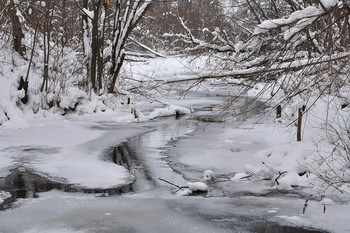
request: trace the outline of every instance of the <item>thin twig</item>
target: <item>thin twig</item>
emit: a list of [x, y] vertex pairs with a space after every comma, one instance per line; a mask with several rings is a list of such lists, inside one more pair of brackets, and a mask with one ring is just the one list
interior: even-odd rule
[[254, 176], [254, 174], [256, 173], [252, 172], [250, 173], [246, 176], [239, 178], [242, 180], [243, 179], [247, 179], [253, 176]]
[[275, 181], [277, 184], [278, 186], [279, 184], [278, 179], [284, 174], [288, 172], [286, 171], [282, 172], [278, 171], [279, 173], [280, 174], [276, 177]]
[[162, 178], [157, 178], [160, 180], [169, 184], [178, 188], [179, 189], [175, 191], [175, 193], [179, 191], [180, 190], [184, 190], [184, 188], [188, 188], [188, 186], [180, 186], [164, 179]]

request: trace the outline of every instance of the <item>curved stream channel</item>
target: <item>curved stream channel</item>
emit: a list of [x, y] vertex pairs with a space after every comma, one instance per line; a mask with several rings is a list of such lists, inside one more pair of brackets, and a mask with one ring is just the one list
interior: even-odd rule
[[[172, 193], [173, 187], [157, 179], [162, 178], [176, 184], [185, 185], [188, 181], [183, 171], [190, 171], [190, 168], [169, 158], [169, 150], [178, 146], [177, 142], [192, 136], [201, 131], [206, 124], [222, 124], [220, 123], [209, 123], [186, 116], [176, 120], [172, 119], [160, 120], [158, 125], [152, 131], [130, 138], [125, 142], [105, 150], [101, 158], [126, 167], [136, 178], [134, 183], [126, 186], [113, 189], [93, 190], [80, 189], [66, 184], [52, 182], [29, 171], [24, 168], [17, 168], [13, 170], [11, 175], [5, 178], [0, 178], [0, 188], [11, 193], [12, 197], [1, 206], [8, 209], [17, 198], [33, 198], [38, 197], [37, 193], [57, 189], [67, 191], [80, 191], [90, 193], [102, 193], [101, 202], [108, 206], [104, 210], [107, 217], [113, 215], [122, 222], [117, 226], [109, 225], [102, 221], [89, 222], [90, 215], [85, 216], [86, 211], [98, 212], [101, 207], [97, 204], [91, 204], [87, 211], [83, 205], [69, 213], [67, 217], [60, 217], [57, 221], [68, 223], [72, 228], [77, 230], [86, 228], [95, 230], [92, 232], [226, 232], [287, 233], [311, 233], [324, 232], [313, 229], [308, 229], [282, 224], [273, 220], [266, 213], [256, 214], [254, 209], [269, 209], [255, 200], [221, 197], [215, 196], [215, 192], [211, 192], [189, 197], [174, 197]], [[113, 194], [127, 193], [121, 196], [114, 196]], [[64, 200], [60, 205], [65, 206]], [[80, 218], [71, 216], [81, 216]], [[133, 195], [129, 195], [130, 191]]]
[[[162, 178], [174, 184], [183, 185], [188, 182], [185, 173], [192, 175], [198, 175], [199, 171], [193, 171], [184, 164], [178, 163], [171, 159], [168, 151], [177, 146], [177, 140], [184, 140], [199, 131], [201, 132], [207, 123], [195, 119], [184, 117], [184, 119], [179, 119], [174, 123], [162, 125], [152, 132], [141, 135], [131, 138], [127, 141], [115, 147], [109, 148], [103, 158], [128, 168], [137, 178], [135, 182], [131, 185], [131, 191], [138, 193], [152, 190], [158, 192], [158, 188], [167, 184], [157, 178]], [[198, 203], [194, 204], [195, 207], [187, 206], [177, 202], [172, 203], [170, 205], [176, 206], [177, 210], [182, 209], [186, 215], [191, 215], [203, 221], [210, 221], [216, 227], [227, 229], [233, 232], [280, 233], [310, 233], [325, 232], [314, 229], [307, 229], [299, 227], [284, 225], [275, 222], [271, 222], [264, 217], [258, 216], [250, 216], [221, 213], [217, 214], [213, 213], [201, 212], [200, 208], [196, 207]], [[194, 194], [205, 198], [204, 202], [217, 195], [213, 188], [209, 192]], [[271, 192], [272, 196], [278, 194]], [[213, 122], [210, 124], [219, 124]], [[212, 183], [212, 187], [216, 185]], [[174, 187], [172, 190], [178, 189]]]

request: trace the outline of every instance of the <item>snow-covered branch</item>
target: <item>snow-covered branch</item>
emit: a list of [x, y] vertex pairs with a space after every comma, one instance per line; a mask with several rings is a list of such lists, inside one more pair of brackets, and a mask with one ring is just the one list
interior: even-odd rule
[[287, 62], [280, 64], [275, 64], [269, 67], [257, 67], [246, 69], [240, 69], [223, 72], [217, 73], [207, 72], [199, 73], [191, 75], [183, 76], [179, 76], [172, 79], [163, 80], [167, 83], [171, 83], [191, 81], [195, 81], [207, 79], [217, 78], [221, 79], [230, 78], [238, 78], [256, 76], [267, 73], [271, 73], [284, 71], [284, 72], [301, 70], [307, 67], [310, 67], [327, 63], [332, 62], [344, 60], [347, 62], [350, 57], [350, 53], [345, 53], [340, 55], [328, 56], [324, 56], [319, 58], [299, 60], [292, 62]]

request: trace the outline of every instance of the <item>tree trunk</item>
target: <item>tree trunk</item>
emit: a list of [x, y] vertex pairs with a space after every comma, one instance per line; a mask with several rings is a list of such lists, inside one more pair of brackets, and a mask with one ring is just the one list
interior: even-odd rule
[[10, 3], [9, 13], [12, 26], [13, 43], [13, 47], [16, 52], [18, 52], [22, 57], [23, 55], [22, 44], [22, 40], [24, 37], [19, 19], [16, 13], [17, 13], [16, 7], [14, 3], [14, 0], [10, 0], [9, 5]]
[[100, 53], [100, 49], [101, 45], [100, 46], [99, 31], [99, 24], [100, 12], [102, 4], [105, 1], [99, 0], [94, 4], [94, 17], [92, 21], [92, 26], [91, 55], [90, 75], [90, 79], [92, 87], [92, 91], [93, 89], [96, 94], [98, 91], [98, 86], [96, 82], [99, 81], [97, 75], [98, 69], [98, 65]]
[[[66, 17], [66, 0], [63, 0], [62, 5], [62, 12], [61, 27], [63, 28], [65, 27]], [[67, 42], [67, 34], [66, 30], [63, 30], [63, 34], [61, 38], [61, 56], [63, 56], [64, 52], [64, 48]]]
[[101, 19], [103, 27], [102, 26], [102, 31], [99, 32], [98, 55], [98, 60], [97, 64], [98, 66], [97, 71], [97, 75], [98, 87], [99, 91], [102, 90], [103, 90], [103, 78], [104, 60], [104, 48], [105, 34], [106, 22], [106, 18], [108, 14], [108, 5], [105, 1], [103, 4], [103, 8], [105, 12], [104, 16], [105, 17]]
[[90, 81], [92, 90], [96, 93], [97, 92], [96, 83], [96, 74], [97, 66], [98, 46], [98, 5], [96, 4], [94, 4], [94, 17], [92, 21], [92, 30], [91, 49], [91, 54], [90, 73]]
[[116, 81], [118, 77], [124, 61], [125, 59], [125, 53], [123, 53], [119, 58], [120, 60], [116, 67], [116, 69], [114, 71], [112, 81], [109, 87], [109, 88], [108, 92], [111, 93], [115, 92], [114, 91], [115, 85], [116, 85]]
[[[87, 87], [89, 87], [90, 71], [90, 54], [88, 54], [86, 53], [87, 49], [87, 47], [90, 47], [90, 44], [87, 44], [87, 38], [85, 38], [89, 36], [89, 21], [88, 16], [84, 13], [82, 13], [82, 20], [81, 25], [82, 31], [81, 29], [82, 35], [82, 45], [84, 57], [84, 60], [87, 72], [86, 77], [87, 77], [85, 85]], [[82, 7], [86, 9], [88, 9], [88, 0], [83, 0]]]
[[51, 36], [52, 18], [50, 15], [50, 11], [51, 7], [53, 11], [54, 3], [56, 3], [50, 0], [46, 0], [46, 8], [45, 10], [47, 11], [44, 20], [45, 18], [44, 27], [44, 38], [43, 42], [44, 46], [44, 63], [43, 82], [41, 88], [41, 92], [46, 91], [47, 93], [48, 89], [49, 69], [50, 56], [51, 46], [50, 47]]
[[301, 108], [299, 108], [298, 113], [298, 117], [297, 132], [297, 141], [301, 141], [302, 140], [301, 135], [302, 119], [303, 113]]

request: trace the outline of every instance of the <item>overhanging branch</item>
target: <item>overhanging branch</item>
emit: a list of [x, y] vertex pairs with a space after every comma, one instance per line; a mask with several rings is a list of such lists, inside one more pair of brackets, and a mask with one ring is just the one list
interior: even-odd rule
[[165, 84], [181, 82], [194, 81], [209, 79], [216, 78], [216, 79], [235, 78], [241, 78], [269, 73], [279, 72], [284, 71], [286, 72], [291, 71], [298, 71], [304, 69], [304, 68], [322, 64], [342, 60], [350, 57], [350, 53], [346, 53], [338, 56], [325, 56], [320, 58], [316, 58], [308, 60], [300, 60], [292, 62], [288, 62], [277, 65], [274, 65], [270, 67], [258, 67], [246, 69], [236, 70], [224, 72], [218, 74], [208, 73], [199, 73], [191, 75], [185, 76], [181, 76], [173, 79], [165, 80], [158, 80], [166, 82]]

